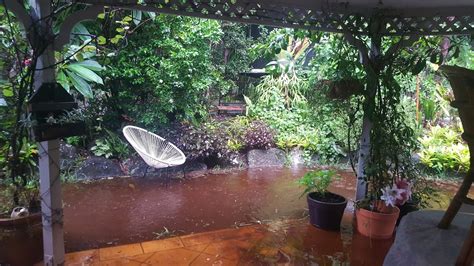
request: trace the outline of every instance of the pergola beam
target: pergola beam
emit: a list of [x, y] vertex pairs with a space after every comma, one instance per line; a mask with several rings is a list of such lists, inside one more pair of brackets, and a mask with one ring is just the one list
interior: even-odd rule
[[277, 1], [263, 0], [196, 0], [192, 1], [170, 0], [149, 0], [137, 5], [137, 1], [129, 0], [116, 1], [112, 0], [74, 0], [78, 3], [100, 5], [118, 8], [141, 10], [153, 12], [207, 18], [255, 24], [343, 33], [348, 32], [355, 35], [370, 35], [372, 20], [377, 18], [382, 26], [379, 32], [382, 36], [435, 35], [474, 34], [474, 1], [468, 0], [453, 0], [449, 1], [435, 0], [420, 4], [416, 1], [400, 0], [371, 1], [363, 0], [348, 0], [344, 1], [332, 0], [281, 0]]

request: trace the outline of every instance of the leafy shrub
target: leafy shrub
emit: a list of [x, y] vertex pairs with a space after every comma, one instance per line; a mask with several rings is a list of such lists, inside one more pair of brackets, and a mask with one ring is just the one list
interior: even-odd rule
[[228, 147], [228, 142], [230, 138], [226, 131], [219, 126], [219, 122], [212, 121], [198, 125], [194, 125], [187, 122], [179, 123], [174, 123], [172, 126], [160, 131], [159, 134], [182, 150], [188, 160], [196, 160], [201, 161], [212, 167], [222, 161], [227, 162], [232, 160], [237, 153]]
[[319, 102], [312, 107], [307, 102], [302, 102], [290, 108], [287, 108], [283, 95], [274, 94], [271, 98], [271, 102], [268, 103], [257, 100], [254, 104], [250, 99], [246, 99], [250, 117], [264, 121], [274, 129], [275, 135], [275, 140], [277, 147], [286, 150], [297, 147], [312, 154], [318, 154], [323, 162], [335, 162], [342, 155], [344, 155], [343, 149], [347, 139], [347, 127], [344, 120], [345, 116], [337, 107], [329, 103]]
[[204, 162], [209, 166], [214, 166], [219, 163], [230, 163], [238, 154], [238, 152], [248, 149], [259, 148], [268, 148], [274, 145], [273, 137], [273, 133], [269, 126], [261, 121], [251, 121], [246, 117], [237, 117], [220, 121], [213, 120], [205, 123], [195, 125], [187, 122], [179, 123], [175, 123], [157, 133], [181, 149], [189, 160], [196, 160]]
[[245, 135], [249, 126], [251, 122], [249, 118], [242, 116], [238, 116], [233, 118], [223, 121], [219, 123], [220, 130], [225, 130], [228, 136], [228, 140], [227, 144], [229, 149], [236, 152], [244, 150], [246, 148]]
[[247, 149], [267, 149], [271, 148], [274, 144], [274, 135], [273, 131], [267, 124], [262, 121], [253, 121], [249, 126], [249, 127], [245, 134], [245, 143]]
[[427, 134], [419, 140], [423, 146], [419, 154], [421, 158], [421, 162], [429, 168], [439, 173], [449, 170], [460, 172], [467, 172], [469, 168], [470, 160], [469, 150], [466, 144], [462, 142], [461, 131], [455, 127], [447, 127], [433, 126]]
[[95, 145], [91, 149], [94, 155], [98, 156], [102, 156], [106, 158], [111, 158], [124, 159], [130, 154], [130, 150], [128, 145], [116, 134], [106, 129], [106, 137], [96, 140]]
[[317, 151], [317, 146], [320, 141], [319, 134], [318, 130], [312, 127], [304, 125], [300, 125], [295, 132], [282, 132], [277, 135], [277, 139], [276, 143], [277, 147], [284, 150], [288, 150], [292, 148], [298, 148], [316, 153]]
[[218, 43], [222, 33], [218, 22], [210, 20], [164, 15], [157, 15], [154, 20], [137, 28], [136, 33], [129, 36], [126, 43], [115, 56], [103, 56], [104, 63], [109, 66], [105, 72], [104, 85], [107, 92], [110, 96], [106, 104], [109, 113], [119, 119], [123, 115], [151, 130], [156, 130], [158, 126], [180, 119], [195, 121], [207, 116], [206, 93], [221, 78], [221, 74], [212, 63], [212, 45]]

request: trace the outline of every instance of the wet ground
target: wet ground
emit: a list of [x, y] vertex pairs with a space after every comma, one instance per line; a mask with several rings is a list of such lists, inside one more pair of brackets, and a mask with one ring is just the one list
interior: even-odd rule
[[348, 213], [344, 216], [341, 233], [321, 230], [309, 225], [306, 219], [275, 221], [262, 225], [245, 226], [238, 229], [227, 229], [188, 235], [160, 240], [142, 242], [70, 253], [66, 255], [66, 265], [366, 265], [370, 266], [382, 265], [385, 255], [392, 244], [392, 240], [371, 240], [356, 233], [351, 233], [351, 219]]
[[[306, 199], [300, 196], [302, 189], [294, 182], [308, 170], [302, 169], [269, 169], [263, 169], [231, 171], [218, 174], [210, 174], [199, 178], [179, 180], [175, 179], [166, 180], [162, 177], [132, 178], [118, 178], [87, 183], [66, 184], [63, 189], [65, 234], [66, 248], [68, 252], [144, 241], [175, 236], [243, 226], [253, 224], [266, 223], [270, 221], [304, 219], [307, 215]], [[349, 198], [353, 198], [355, 181], [352, 172], [340, 172], [342, 178], [333, 183], [330, 190]], [[347, 239], [352, 237], [350, 221], [350, 205], [345, 218], [346, 223]], [[457, 185], [439, 184], [445, 191], [453, 191]], [[332, 240], [327, 239], [329, 247]]]
[[[170, 234], [181, 235], [260, 223], [276, 219], [289, 218], [300, 218], [306, 216], [305, 197], [299, 198], [301, 190], [295, 182], [306, 170], [276, 169], [261, 169], [236, 171], [218, 174], [210, 174], [200, 178], [179, 180], [175, 179], [165, 180], [161, 177], [133, 178], [119, 178], [89, 183], [66, 184], [63, 188], [66, 250], [71, 251], [149, 240]], [[350, 189], [337, 191], [349, 197], [352, 183]]]

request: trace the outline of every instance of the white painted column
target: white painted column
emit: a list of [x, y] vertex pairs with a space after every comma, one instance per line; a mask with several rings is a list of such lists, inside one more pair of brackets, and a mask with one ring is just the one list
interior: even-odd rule
[[[39, 164], [41, 204], [43, 228], [44, 265], [63, 265], [65, 252], [64, 247], [63, 216], [60, 172], [60, 166], [59, 161], [60, 157], [59, 150], [59, 139], [54, 140], [39, 142]], [[55, 61], [54, 54], [54, 43], [51, 37], [49, 45], [41, 56], [39, 57], [36, 69], [46, 69], [37, 71], [35, 77], [35, 90], [39, 88], [44, 82], [55, 82], [55, 69], [54, 65]], [[33, 24], [38, 23], [37, 19], [48, 17], [51, 13], [51, 0], [30, 0], [30, 5], [36, 14], [37, 18], [33, 18]], [[52, 36], [52, 27], [50, 19], [44, 20], [40, 19], [40, 34], [43, 34]]]

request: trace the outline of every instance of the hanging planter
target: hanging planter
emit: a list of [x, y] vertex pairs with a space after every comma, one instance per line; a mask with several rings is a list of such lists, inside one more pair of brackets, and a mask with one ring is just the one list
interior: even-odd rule
[[326, 96], [331, 99], [345, 100], [349, 98], [353, 95], [358, 95], [362, 93], [364, 87], [362, 83], [357, 79], [342, 79], [340, 80], [324, 80], [320, 82], [320, 86], [326, 89]]
[[83, 135], [86, 133], [85, 128], [85, 123], [79, 115], [74, 111], [78, 106], [71, 95], [66, 92], [59, 83], [45, 83], [36, 91], [29, 101], [28, 109], [32, 116], [33, 121], [33, 131], [36, 141], [43, 141], [67, 137], [74, 136]]

